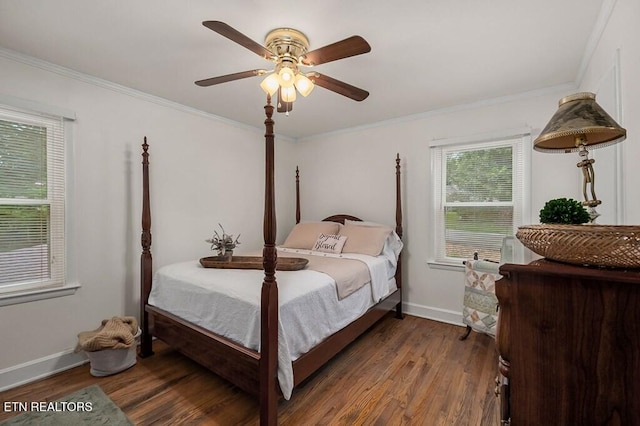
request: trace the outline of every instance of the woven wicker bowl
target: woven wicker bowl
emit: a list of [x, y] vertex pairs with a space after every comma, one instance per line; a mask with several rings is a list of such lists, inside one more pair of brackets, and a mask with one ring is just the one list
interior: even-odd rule
[[559, 225], [543, 224], [519, 227], [516, 237], [528, 248], [534, 252], [549, 259], [572, 264], [617, 268], [640, 268], [640, 226], [579, 225]]

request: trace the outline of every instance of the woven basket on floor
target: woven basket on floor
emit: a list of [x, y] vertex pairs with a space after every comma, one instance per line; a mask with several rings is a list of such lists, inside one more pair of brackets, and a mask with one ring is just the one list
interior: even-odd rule
[[531, 225], [519, 227], [516, 237], [528, 248], [534, 252], [549, 259], [572, 264], [619, 268], [640, 268], [640, 226], [592, 225], [565, 225], [543, 224], [541, 225]]

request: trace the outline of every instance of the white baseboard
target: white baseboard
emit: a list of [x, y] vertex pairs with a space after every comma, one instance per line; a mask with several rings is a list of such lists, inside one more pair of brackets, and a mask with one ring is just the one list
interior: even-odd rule
[[75, 353], [72, 349], [59, 353], [0, 370], [0, 392], [25, 384], [35, 381], [89, 362], [84, 352]]
[[462, 321], [462, 311], [454, 311], [409, 303], [403, 303], [403, 311], [407, 314], [419, 317], [464, 327], [465, 326]]

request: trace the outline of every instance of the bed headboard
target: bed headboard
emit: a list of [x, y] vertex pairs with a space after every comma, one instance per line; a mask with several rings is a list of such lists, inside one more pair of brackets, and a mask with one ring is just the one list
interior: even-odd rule
[[322, 221], [329, 221], [336, 222], [340, 223], [344, 225], [345, 224], [345, 220], [357, 221], [361, 221], [363, 220], [359, 218], [351, 215], [345, 214], [336, 214], [338, 215], [333, 215], [323, 219]]

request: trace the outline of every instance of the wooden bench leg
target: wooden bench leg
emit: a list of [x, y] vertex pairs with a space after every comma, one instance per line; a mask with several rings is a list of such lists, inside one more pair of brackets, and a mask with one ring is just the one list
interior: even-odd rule
[[460, 339], [462, 341], [467, 339], [472, 329], [468, 324], [464, 333], [464, 334], [459, 337], [459, 341]]

